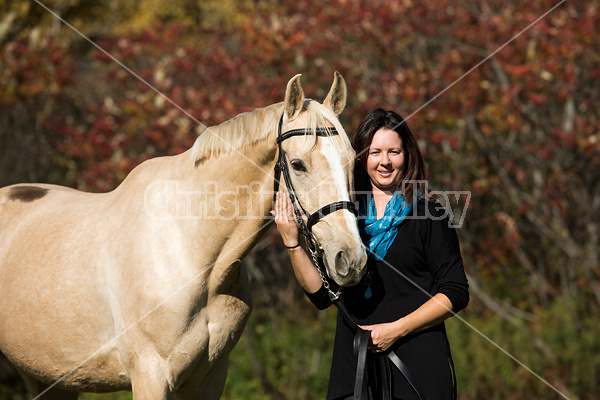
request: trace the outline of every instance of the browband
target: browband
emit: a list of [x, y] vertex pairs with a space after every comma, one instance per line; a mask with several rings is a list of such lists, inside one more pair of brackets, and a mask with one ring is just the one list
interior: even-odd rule
[[[303, 136], [312, 134], [313, 130], [305, 128], [301, 128], [299, 129], [295, 129], [287, 131], [283, 133], [277, 137], [277, 142], [278, 144], [287, 139], [294, 136]], [[328, 128], [318, 127], [320, 128], [315, 128], [314, 132], [318, 136], [329, 136], [338, 135], [337, 131], [334, 127]]]

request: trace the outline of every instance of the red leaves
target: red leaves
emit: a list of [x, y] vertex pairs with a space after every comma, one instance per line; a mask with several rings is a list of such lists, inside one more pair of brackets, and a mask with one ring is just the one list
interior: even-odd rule
[[[287, 78], [303, 72], [306, 93], [322, 101], [335, 69], [342, 72], [349, 86], [348, 106], [341, 119], [349, 133], [354, 131], [363, 115], [379, 106], [412, 116], [408, 123], [426, 151], [431, 186], [474, 191], [473, 204], [487, 204], [472, 209], [467, 217], [480, 222], [490, 203], [512, 216], [530, 212], [550, 215], [546, 210], [557, 205], [538, 196], [539, 182], [551, 181], [558, 186], [553, 198], [569, 197], [569, 180], [590, 165], [599, 167], [598, 79], [600, 74], [593, 42], [600, 33], [593, 17], [598, 9], [590, 4], [560, 7], [472, 72], [467, 72], [554, 5], [552, 1], [514, 3], [496, 0], [474, 5], [444, 0], [420, 2], [377, 1], [373, 4], [354, 0], [339, 1], [315, 13], [314, 4], [304, 0], [283, 0], [279, 2], [243, 4], [236, 11], [244, 17], [220, 29], [206, 29], [191, 24], [157, 23], [140, 32], [105, 37], [100, 45], [205, 125], [214, 125], [244, 111], [281, 101]], [[125, 173], [144, 158], [181, 152], [193, 143], [195, 122], [115, 63], [105, 54], [95, 50], [91, 56], [80, 55], [76, 65], [65, 44], [56, 39], [34, 46], [26, 41], [15, 41], [4, 49], [1, 99], [32, 98], [47, 91], [66, 96], [65, 87], [74, 87], [73, 107], [61, 107], [45, 125], [65, 158], [73, 159], [88, 188], [98, 189], [116, 186]], [[542, 204], [510, 203], [498, 168], [504, 169], [519, 194]], [[473, 114], [482, 142], [477, 142], [464, 121]], [[507, 245], [492, 256], [509, 258], [511, 245]], [[569, 117], [567, 99], [573, 99], [573, 117]]]
[[531, 93], [527, 93], [527, 98], [534, 104], [540, 106], [538, 105], [543, 105], [546, 101], [547, 100], [547, 96], [543, 94], [530, 92]]
[[504, 64], [503, 69], [510, 74], [517, 76], [522, 76], [526, 74], [528, 74], [533, 70], [533, 66], [531, 65], [508, 65]]
[[25, 100], [43, 93], [53, 96], [57, 95], [63, 88], [71, 83], [73, 68], [73, 60], [66, 52], [67, 44], [50, 38], [37, 38], [29, 40], [16, 40], [6, 45], [0, 53], [2, 64], [0, 78], [0, 102], [10, 102], [20, 100]]
[[307, 35], [301, 32], [293, 32], [285, 41], [283, 47], [284, 49], [293, 47], [307, 39]]

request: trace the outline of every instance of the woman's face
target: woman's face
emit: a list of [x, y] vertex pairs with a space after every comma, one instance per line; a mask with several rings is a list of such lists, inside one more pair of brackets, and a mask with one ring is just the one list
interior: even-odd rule
[[384, 128], [380, 128], [373, 137], [369, 150], [366, 165], [366, 169], [374, 191], [377, 189], [388, 192], [394, 192], [400, 183], [399, 178], [403, 171], [405, 158], [402, 141], [398, 134], [395, 131]]

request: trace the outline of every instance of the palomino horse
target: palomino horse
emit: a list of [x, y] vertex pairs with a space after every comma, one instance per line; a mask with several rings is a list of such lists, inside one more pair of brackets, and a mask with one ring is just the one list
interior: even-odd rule
[[[79, 392], [105, 392], [132, 389], [134, 399], [216, 399], [221, 396], [227, 373], [228, 354], [239, 339], [252, 307], [245, 272], [240, 263], [269, 225], [273, 188], [273, 169], [278, 156], [277, 136], [279, 120], [284, 131], [309, 128], [314, 135], [294, 136], [281, 143], [298, 199], [306, 210], [315, 211], [325, 204], [350, 200], [354, 151], [337, 117], [346, 105], [346, 84], [338, 72], [323, 104], [305, 98], [298, 75], [288, 82], [284, 102], [246, 113], [205, 131], [188, 151], [179, 155], [148, 160], [133, 170], [120, 186], [110, 193], [92, 194], [47, 184], [20, 184], [0, 189], [0, 349], [22, 374], [33, 397], [74, 400]], [[366, 257], [352, 212], [340, 209], [321, 218], [311, 230], [322, 245], [330, 277], [342, 286], [356, 284], [362, 275]], [[339, 135], [315, 135], [317, 127], [334, 127]]]

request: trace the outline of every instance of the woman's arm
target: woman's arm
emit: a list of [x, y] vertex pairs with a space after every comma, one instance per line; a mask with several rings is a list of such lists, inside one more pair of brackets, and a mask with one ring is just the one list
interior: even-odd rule
[[275, 223], [285, 245], [293, 267], [294, 273], [301, 287], [308, 293], [315, 293], [322, 287], [322, 281], [317, 270], [309, 257], [301, 246], [293, 247], [299, 244], [298, 228], [294, 216], [292, 206], [284, 192], [280, 190], [276, 196], [275, 209], [270, 213], [275, 216]]
[[395, 321], [385, 324], [366, 326], [362, 329], [371, 330], [372, 346], [375, 351], [385, 351], [400, 337], [435, 326], [466, 307], [469, 300], [468, 285], [460, 252], [460, 248], [456, 232], [450, 225], [448, 217], [438, 203], [427, 203], [430, 213], [436, 217], [425, 220], [426, 232], [424, 245], [425, 251], [425, 257], [428, 261], [430, 271], [436, 283], [437, 290], [436, 294], [411, 313]]
[[398, 339], [411, 333], [417, 332], [434, 326], [442, 322], [453, 315], [452, 310], [452, 304], [446, 295], [439, 292], [413, 312], [393, 322], [373, 325], [365, 325], [360, 328], [371, 331], [371, 344], [370, 349], [377, 352], [384, 352], [390, 348]]

